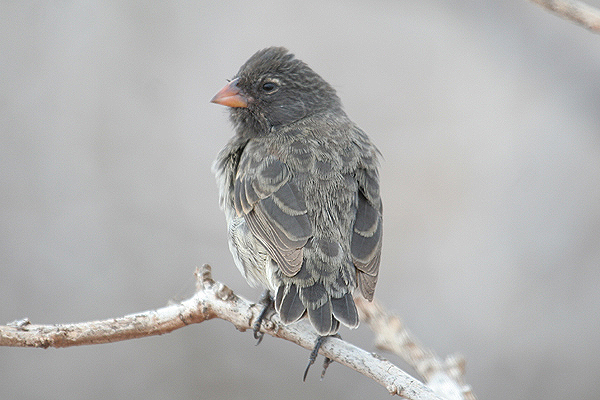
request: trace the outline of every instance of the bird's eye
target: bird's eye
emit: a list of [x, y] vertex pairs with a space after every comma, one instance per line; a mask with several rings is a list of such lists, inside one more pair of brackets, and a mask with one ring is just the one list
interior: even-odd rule
[[267, 93], [271, 93], [275, 91], [276, 90], [278, 86], [273, 82], [265, 82], [262, 87], [263, 91]]

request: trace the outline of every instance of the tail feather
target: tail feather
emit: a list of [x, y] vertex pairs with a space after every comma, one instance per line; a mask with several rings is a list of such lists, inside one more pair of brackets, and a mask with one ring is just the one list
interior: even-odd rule
[[329, 295], [326, 290], [323, 284], [319, 282], [315, 282], [314, 284], [300, 288], [300, 296], [303, 302], [308, 309], [315, 309], [327, 303], [329, 299]]
[[341, 322], [350, 328], [354, 328], [358, 327], [359, 321], [358, 313], [353, 299], [351, 294], [347, 292], [347, 294], [340, 298], [333, 298], [331, 299], [333, 315]]
[[[282, 321], [286, 324], [294, 322], [301, 318], [305, 312], [306, 308], [302, 301], [300, 297], [296, 286], [292, 284], [288, 288], [286, 292], [282, 297], [279, 309], [279, 314]], [[277, 296], [278, 298], [281, 290], [281, 287], [278, 291]], [[276, 298], [276, 304], [278, 299]]]
[[332, 335], [338, 332], [340, 324], [340, 323], [334, 316], [332, 320], [332, 325], [330, 335]]
[[315, 308], [308, 308], [307, 311], [309, 319], [311, 323], [318, 333], [319, 335], [326, 336], [336, 332], [332, 332], [333, 320], [332, 309], [331, 304], [329, 301], [319, 307]]
[[321, 282], [316, 282], [314, 285], [299, 288], [296, 284], [282, 285], [277, 289], [275, 300], [275, 307], [278, 312], [283, 323], [288, 324], [297, 321], [306, 314], [311, 324], [320, 335], [324, 336], [336, 334], [339, 329], [340, 322], [350, 328], [356, 328], [359, 323], [359, 316], [351, 293], [347, 293], [340, 297], [332, 297]]

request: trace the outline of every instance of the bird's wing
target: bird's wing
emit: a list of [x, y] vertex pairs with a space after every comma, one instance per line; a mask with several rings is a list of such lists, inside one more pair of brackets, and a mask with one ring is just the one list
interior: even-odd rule
[[251, 231], [265, 247], [270, 256], [275, 260], [283, 273], [288, 276], [293, 276], [301, 269], [303, 258], [303, 248], [312, 234], [312, 227], [307, 214], [307, 208], [303, 197], [298, 188], [291, 180], [291, 174], [287, 166], [273, 157], [269, 156], [256, 162], [250, 167], [242, 161], [234, 183], [234, 202], [237, 214], [244, 217]]
[[351, 248], [353, 262], [357, 269], [357, 281], [362, 294], [367, 300], [372, 300], [378, 275], [381, 254], [382, 234], [382, 204], [379, 192], [379, 184], [376, 170], [359, 169], [355, 174], [360, 188], [357, 193], [357, 204], [356, 217], [353, 229]]

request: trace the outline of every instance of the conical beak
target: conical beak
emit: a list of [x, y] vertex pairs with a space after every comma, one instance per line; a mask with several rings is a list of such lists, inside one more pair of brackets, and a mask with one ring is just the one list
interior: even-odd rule
[[239, 87], [237, 85], [239, 78], [235, 78], [237, 79], [232, 80], [211, 99], [211, 102], [214, 103], [230, 107], [234, 107], [245, 108], [248, 106], [248, 98], [241, 94]]

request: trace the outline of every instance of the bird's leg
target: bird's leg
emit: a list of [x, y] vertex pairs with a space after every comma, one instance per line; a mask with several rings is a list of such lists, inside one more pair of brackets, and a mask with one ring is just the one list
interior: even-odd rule
[[273, 305], [273, 300], [269, 290], [266, 290], [263, 294], [259, 302], [263, 307], [258, 317], [255, 321], [253, 325], [253, 333], [254, 337], [257, 341], [256, 345], [260, 344], [264, 336], [264, 333], [260, 332], [260, 329], [262, 322], [266, 315], [268, 311]]
[[[318, 355], [318, 352], [324, 340], [329, 337], [335, 337], [341, 339], [341, 336], [338, 334], [334, 334], [336, 335], [324, 336], [319, 335], [315, 343], [315, 345], [309, 356], [309, 362], [305, 370], [303, 377], [303, 381], [305, 381], [310, 368], [314, 363]], [[333, 360], [327, 357], [326, 356], [323, 365], [323, 370], [321, 374], [321, 380], [323, 379], [327, 369]]]

